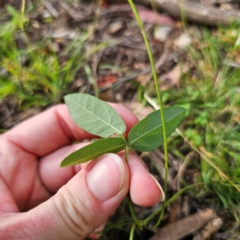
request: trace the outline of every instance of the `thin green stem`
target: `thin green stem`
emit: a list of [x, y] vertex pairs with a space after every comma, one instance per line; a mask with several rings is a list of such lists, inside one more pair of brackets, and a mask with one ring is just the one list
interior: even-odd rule
[[130, 212], [136, 226], [141, 230], [142, 230], [142, 226], [136, 216], [134, 212], [132, 203], [130, 199], [130, 197], [128, 197], [127, 201], [128, 199], [128, 204]]
[[129, 239], [129, 240], [133, 240], [134, 238], [134, 233], [136, 225], [134, 223], [131, 228]]
[[163, 216], [164, 211], [162, 210], [166, 207], [171, 203], [177, 199], [182, 193], [191, 188], [197, 186], [205, 184], [201, 182], [201, 183], [192, 184], [192, 185], [184, 187], [184, 188], [180, 190], [173, 196], [167, 201], [164, 202], [162, 207], [161, 210], [160, 216], [158, 220], [158, 221], [153, 228], [153, 229], [157, 227], [160, 223]]
[[[150, 46], [144, 29], [143, 24], [141, 20], [135, 5], [134, 4], [132, 0], [128, 0], [139, 26], [141, 30], [142, 35], [145, 43], [149, 59], [151, 66], [153, 77], [157, 94], [158, 98], [158, 103], [160, 107], [160, 112], [162, 123], [163, 132], [164, 144], [164, 149], [165, 169], [165, 178], [164, 189], [165, 193], [167, 192], [168, 166], [168, 149], [167, 142], [166, 127], [164, 113], [163, 109], [163, 105], [160, 88], [159, 88], [158, 84], [158, 80], [156, 70], [155, 65], [152, 54]], [[161, 211], [164, 211], [164, 207], [163, 210]]]
[[[142, 227], [136, 216], [134, 212], [132, 203], [129, 196], [128, 196], [127, 200], [129, 208], [130, 213], [134, 222], [134, 228], [131, 229], [131, 233], [133, 231], [134, 233], [134, 230], [136, 226], [137, 226], [141, 231]], [[125, 161], [128, 162], [129, 149], [129, 145], [127, 140], [126, 140], [124, 136], [121, 137], [124, 139], [124, 140], [126, 144], [125, 149]], [[131, 237], [131, 234], [130, 235]]]
[[[28, 46], [30, 49], [31, 45], [29, 39], [26, 33], [24, 25], [25, 19], [25, 14], [26, 4], [26, 0], [22, 0], [21, 3], [21, 18], [19, 26], [21, 29], [26, 40]], [[30, 58], [32, 54], [31, 52], [30, 56]]]
[[127, 140], [124, 136], [124, 134], [121, 135], [121, 136], [125, 143], [125, 161], [127, 162], [128, 161], [129, 149], [129, 144]]
[[[171, 203], [175, 201], [181, 194], [190, 189], [198, 186], [204, 185], [204, 183], [202, 182], [198, 182], [200, 183], [195, 183], [191, 185], [185, 187], [181, 189], [175, 194], [167, 201], [164, 202], [165, 207], [166, 207]], [[148, 227], [146, 226], [149, 221], [160, 212], [161, 212], [160, 214], [160, 218], [159, 218], [161, 221], [162, 210], [163, 206], [160, 207], [154, 212], [146, 218], [143, 221], [145, 227]], [[159, 220], [156, 225], [152, 228], [155, 228], [160, 222]]]
[[180, 190], [167, 201], [167, 205], [168, 205], [174, 201], [183, 193], [189, 189], [199, 186], [204, 185], [204, 182], [197, 182], [199, 183], [195, 183], [185, 187]]
[[20, 24], [22, 24], [20, 26], [23, 31], [24, 31], [24, 19], [25, 9], [26, 1], [24, 0], [22, 0], [21, 7], [21, 20]]
[[[132, 235], [134, 232], [134, 230], [136, 226], [137, 226], [141, 231], [142, 227], [139, 222], [134, 212], [133, 208], [132, 203], [129, 196], [128, 195], [127, 200], [128, 204], [130, 213], [132, 218], [134, 222], [134, 224], [131, 230], [132, 233], [132, 230], [133, 231]], [[123, 134], [122, 136], [123, 140], [124, 140], [126, 145], [125, 146], [125, 161], [128, 162], [129, 148], [129, 144], [125, 137], [124, 136]], [[130, 240], [131, 238], [131, 234], [130, 232]]]
[[129, 146], [127, 141], [126, 140], [125, 153], [125, 157], [126, 163], [128, 160], [129, 150]]

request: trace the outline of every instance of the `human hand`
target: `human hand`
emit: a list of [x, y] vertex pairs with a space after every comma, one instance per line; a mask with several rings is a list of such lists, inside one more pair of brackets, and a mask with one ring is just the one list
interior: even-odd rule
[[[0, 235], [0, 239], [31, 239], [38, 240], [43, 239], [47, 240], [54, 239], [82, 239], [105, 223], [110, 215], [115, 211], [129, 191], [133, 203], [144, 206], [151, 206], [163, 199], [164, 194], [158, 183], [146, 169], [144, 164], [136, 154], [130, 152], [128, 162], [124, 162], [124, 153], [116, 154], [105, 154], [92, 162], [65, 168], [60, 168], [60, 163], [67, 155], [85, 145], [87, 143], [71, 144], [75, 140], [79, 141], [93, 138], [93, 136], [78, 127], [72, 120], [65, 105], [58, 105], [18, 125], [14, 128], [0, 136]], [[115, 104], [111, 104], [123, 119], [127, 127], [127, 133], [137, 122], [137, 118], [125, 107]]]

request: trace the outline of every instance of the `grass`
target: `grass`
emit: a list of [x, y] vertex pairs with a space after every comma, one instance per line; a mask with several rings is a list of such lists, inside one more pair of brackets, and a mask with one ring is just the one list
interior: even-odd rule
[[[189, 182], [183, 177], [181, 181], [181, 189], [178, 194], [187, 193], [194, 198], [199, 199], [206, 205], [212, 207], [220, 212], [226, 210], [232, 213], [239, 224], [239, 216], [240, 196], [239, 192], [240, 184], [240, 100], [239, 96], [240, 90], [240, 65], [239, 61], [240, 51], [239, 37], [240, 29], [238, 24], [233, 24], [228, 28], [220, 27], [216, 30], [205, 28], [201, 28], [200, 34], [192, 35], [192, 43], [187, 49], [185, 57], [179, 62], [179, 66], [188, 65], [189, 72], [183, 74], [177, 87], [172, 87], [164, 91], [162, 97], [165, 106], [177, 105], [187, 108], [187, 115], [179, 130], [181, 136], [175, 132], [168, 140], [169, 150], [179, 161], [184, 162], [189, 152], [197, 152], [197, 157], [189, 163], [187, 167], [196, 169], [193, 181]], [[91, 32], [87, 30], [77, 37], [68, 41], [59, 52], [53, 51], [55, 38], [49, 37], [41, 39], [34, 35], [36, 31], [31, 23], [31, 16], [37, 12], [33, 6], [25, 11], [25, 18], [21, 18], [21, 12], [9, 7], [8, 14], [12, 17], [0, 26], [0, 102], [12, 95], [17, 101], [17, 109], [25, 109], [30, 107], [45, 106], [62, 102], [62, 96], [71, 91], [71, 85], [74, 80], [78, 80], [82, 76], [90, 82], [78, 91], [86, 91], [89, 85], [97, 96], [98, 89], [94, 75], [90, 66], [93, 56], [116, 43], [111, 41], [99, 43], [93, 43], [90, 51], [87, 46], [91, 40]], [[112, 235], [114, 230], [123, 229], [130, 234], [132, 221], [125, 215], [107, 227]], [[143, 94], [150, 95], [153, 100], [157, 97], [153, 87], [153, 81], [146, 86], [139, 85], [138, 91], [138, 101], [148, 104]], [[168, 192], [169, 199], [165, 201], [167, 205], [178, 196]], [[124, 204], [119, 212], [124, 212]], [[24, 25], [25, 33], [20, 27]], [[131, 233], [133, 239], [133, 229]]]
[[[174, 105], [174, 104], [186, 107], [188, 111], [185, 121], [181, 126], [181, 131], [183, 138], [188, 141], [189, 147], [193, 150], [198, 152], [200, 156], [200, 161], [192, 162], [191, 165], [195, 165], [198, 169], [198, 173], [196, 177], [196, 182], [203, 182], [204, 186], [200, 189], [199, 194], [204, 200], [209, 203], [217, 209], [225, 208], [233, 213], [239, 223], [239, 212], [240, 196], [239, 192], [240, 172], [239, 149], [240, 151], [240, 127], [239, 123], [240, 105], [239, 97], [240, 83], [240, 71], [239, 67], [231, 67], [230, 62], [236, 62], [240, 49], [236, 43], [240, 33], [238, 25], [234, 25], [228, 29], [220, 28], [214, 32], [202, 27], [202, 37], [193, 36], [193, 43], [187, 50], [188, 54], [187, 59], [190, 66], [190, 71], [186, 74], [182, 76], [178, 90], [171, 88], [165, 94], [169, 97], [165, 99], [165, 104]], [[178, 137], [173, 137], [169, 143], [173, 152], [184, 161], [186, 157], [184, 153], [187, 148], [179, 145]]]
[[[3, 99], [8, 96], [13, 96], [17, 98], [19, 109], [24, 109], [33, 106], [44, 106], [55, 103], [60, 103], [63, 96], [69, 91], [69, 87], [73, 80], [77, 78], [78, 71], [83, 69], [82, 75], [89, 77], [89, 85], [94, 85], [96, 95], [97, 91], [94, 81], [91, 81], [89, 69], [89, 60], [91, 56], [111, 45], [116, 44], [110, 41], [103, 43], [95, 43], [89, 51], [85, 45], [90, 39], [91, 35], [89, 31], [84, 32], [72, 39], [68, 40], [59, 53], [53, 50], [55, 39], [50, 36], [44, 39], [40, 39], [34, 35], [36, 31], [27, 17], [24, 21], [25, 31], [21, 29], [22, 24], [18, 22], [21, 17], [21, 13], [9, 6], [8, 11], [11, 16], [11, 20], [5, 22], [0, 28], [0, 59], [1, 65], [0, 88], [0, 98]], [[27, 14], [32, 15], [31, 11]]]

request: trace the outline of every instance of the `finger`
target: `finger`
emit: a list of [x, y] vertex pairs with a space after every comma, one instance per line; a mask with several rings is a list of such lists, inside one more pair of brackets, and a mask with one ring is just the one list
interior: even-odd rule
[[163, 191], [160, 185], [154, 177], [148, 171], [145, 165], [139, 157], [135, 153], [131, 152], [130, 151], [128, 158], [128, 163], [130, 171], [130, 196], [132, 201], [136, 204], [142, 206], [146, 206], [146, 207], [155, 205], [157, 203], [164, 200], [165, 196]]
[[[16, 203], [20, 211], [26, 210], [26, 205], [29, 199], [31, 198], [31, 204], [38, 204], [48, 199], [51, 195], [42, 185], [37, 173], [38, 169], [38, 163], [36, 160], [36, 156], [28, 152], [23, 151], [21, 148], [11, 142], [7, 137], [7, 135], [0, 135], [0, 144], [1, 148], [0, 153], [0, 176], [7, 187], [2, 189], [0, 197], [0, 204], [8, 204], [11, 202], [9, 198], [2, 197], [10, 194]], [[33, 198], [30, 196], [35, 196]], [[30, 203], [28, 205], [30, 208]]]
[[[22, 213], [21, 221], [8, 221], [4, 225], [0, 224], [1, 237], [4, 239], [15, 239], [16, 236], [22, 239], [56, 239], [60, 240], [64, 239], [83, 239], [89, 234], [106, 222], [108, 218], [116, 209], [127, 194], [129, 187], [129, 176], [128, 167], [125, 161], [116, 154], [107, 154], [99, 158], [95, 161], [90, 163], [87, 167], [76, 175], [51, 198], [47, 201], [37, 207], [26, 213]], [[14, 231], [9, 231], [13, 226]]]
[[10, 213], [19, 212], [18, 206], [17, 205], [13, 197], [11, 192], [2, 178], [0, 176], [0, 191], [1, 195], [0, 202], [0, 212]]
[[84, 164], [78, 165], [80, 164], [70, 167], [60, 167], [60, 164], [63, 159], [73, 152], [83, 147], [90, 143], [78, 143], [80, 144], [76, 144], [65, 146], [40, 159], [39, 162], [39, 169], [38, 167], [39, 174], [41, 181], [46, 188], [50, 191], [54, 193], [55, 193], [64, 185], [84, 167]]
[[93, 239], [98, 239], [101, 235], [102, 231], [103, 231], [106, 224], [105, 222], [104, 224], [103, 224], [97, 229], [93, 232], [88, 235], [88, 238]]
[[[130, 170], [131, 176], [130, 183], [131, 181], [130, 194], [133, 202], [139, 205], [144, 206], [151, 206], [164, 199], [164, 193], [161, 187], [154, 177], [149, 173], [141, 159], [134, 153], [130, 151], [128, 163]], [[39, 174], [42, 182], [47, 189], [52, 192], [56, 192], [74, 176], [85, 165], [78, 165], [71, 167], [61, 168], [59, 167], [62, 160], [66, 156], [89, 143], [82, 143], [66, 146], [50, 154], [43, 158], [39, 162]], [[125, 158], [124, 153], [120, 153], [121, 157]]]
[[[74, 140], [80, 140], [92, 138], [93, 136], [77, 126], [71, 118], [66, 105], [58, 105], [49, 109], [44, 112], [25, 121], [6, 133], [9, 139], [24, 150], [28, 152], [32, 153], [38, 156], [43, 156], [63, 146], [68, 144]], [[111, 104], [125, 122], [127, 128], [127, 132], [136, 124], [138, 120], [134, 114], [129, 110], [123, 106], [115, 104]]]

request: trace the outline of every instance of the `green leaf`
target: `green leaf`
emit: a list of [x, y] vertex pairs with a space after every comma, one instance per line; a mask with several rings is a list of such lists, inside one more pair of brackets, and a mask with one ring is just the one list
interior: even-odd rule
[[72, 153], [65, 158], [61, 163], [60, 167], [70, 166], [86, 162], [106, 153], [116, 153], [124, 149], [126, 144], [123, 138], [107, 138], [105, 139], [101, 139], [94, 142]]
[[[128, 140], [131, 147], [136, 150], [141, 151], [149, 151], [153, 150], [162, 145], [164, 141], [163, 137], [163, 133], [161, 117], [159, 109], [146, 117], [133, 127], [130, 132], [128, 136]], [[166, 133], [168, 138], [172, 133], [178, 126], [182, 121], [184, 117], [185, 113], [185, 109], [180, 107], [172, 107], [164, 109], [164, 113], [166, 126]]]
[[114, 134], [121, 135], [126, 129], [125, 123], [123, 121], [116, 111], [107, 103], [97, 98], [87, 94], [79, 93], [74, 94], [70, 94], [65, 96], [64, 98], [72, 118], [77, 125], [82, 128], [88, 132], [101, 137], [106, 138]]

